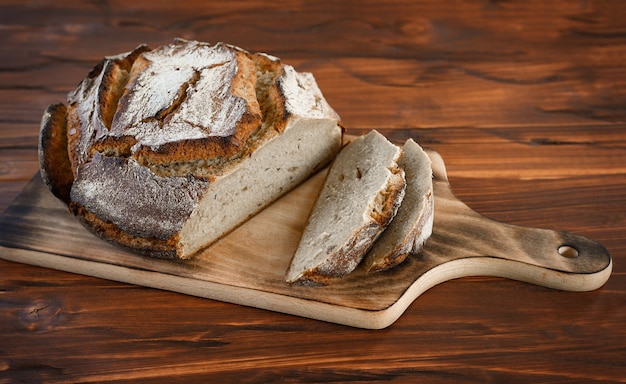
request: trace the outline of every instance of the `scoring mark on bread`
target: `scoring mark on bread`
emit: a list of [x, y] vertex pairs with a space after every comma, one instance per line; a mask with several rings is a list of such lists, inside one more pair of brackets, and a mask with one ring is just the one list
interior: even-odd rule
[[148, 117], [142, 120], [142, 122], [156, 121], [161, 129], [167, 122], [169, 117], [173, 116], [181, 107], [189, 95], [193, 90], [201, 75], [197, 69], [194, 69], [189, 81], [182, 83], [175, 97], [169, 106], [157, 111], [153, 117]]

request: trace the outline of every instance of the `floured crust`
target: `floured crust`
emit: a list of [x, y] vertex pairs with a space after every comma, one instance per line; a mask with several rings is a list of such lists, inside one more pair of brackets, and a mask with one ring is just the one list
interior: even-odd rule
[[[117, 137], [128, 135], [138, 138], [135, 156], [140, 163], [150, 166], [157, 166], [174, 162], [188, 162], [193, 160], [229, 157], [241, 152], [242, 146], [260, 125], [262, 119], [255, 91], [256, 77], [255, 65], [249, 54], [222, 44], [209, 47], [200, 43], [170, 45], [141, 56], [134, 65], [143, 69], [132, 73], [114, 119], [111, 134]], [[153, 97], [152, 104], [150, 99], [154, 94], [172, 92], [170, 98]], [[189, 76], [180, 78], [171, 74], [186, 70]], [[164, 126], [171, 126], [169, 137], [162, 132]], [[198, 51], [208, 51], [198, 55]], [[148, 103], [140, 102], [148, 98]], [[145, 104], [154, 106], [145, 108]]]
[[129, 53], [104, 59], [68, 98], [68, 126], [69, 138], [68, 147], [74, 171], [95, 152], [135, 158], [141, 164], [162, 175], [179, 175], [189, 171], [180, 169], [180, 163], [215, 159], [216, 161], [194, 168], [194, 175], [208, 177], [221, 173], [225, 163], [238, 160], [255, 149], [247, 140], [260, 129], [262, 118], [256, 90], [256, 67], [252, 54], [225, 44], [209, 45], [205, 43], [178, 40], [174, 43], [151, 51], [143, 45]]
[[[74, 174], [76, 174], [78, 167], [89, 159], [95, 151], [115, 152], [119, 154], [128, 155], [130, 150], [122, 145], [110, 145], [108, 151], [103, 148], [92, 147], [94, 143], [107, 139], [113, 118], [133, 64], [139, 55], [150, 50], [146, 45], [141, 45], [131, 52], [103, 59], [87, 76], [79, 85], [77, 89], [68, 95], [67, 120], [67, 149]], [[130, 141], [134, 143], [134, 138], [128, 137], [123, 139], [126, 143]]]
[[105, 221], [116, 223], [121, 230], [132, 235], [166, 240], [176, 235], [203, 195], [204, 191], [208, 185], [207, 181], [188, 176], [164, 177], [153, 175], [149, 169], [138, 164], [134, 160], [115, 157], [104, 157], [98, 154], [92, 160], [81, 167], [71, 190], [71, 201], [83, 207]]
[[[43, 116], [41, 127], [40, 160], [43, 178], [54, 194], [69, 205], [71, 210], [88, 228], [101, 237], [141, 253], [159, 257], [188, 258], [220, 237], [295, 186], [332, 159], [341, 147], [342, 135], [338, 116], [326, 102], [310, 74], [301, 74], [272, 56], [250, 52], [222, 43], [213, 45], [195, 41], [178, 40], [153, 50], [143, 45], [130, 52], [103, 59], [68, 97], [68, 105], [52, 105]], [[191, 240], [182, 237], [181, 232], [199, 207], [208, 212], [233, 211], [229, 226], [218, 223], [214, 234], [206, 238], [195, 236], [190, 228], [184, 231]], [[230, 196], [231, 191], [220, 187], [234, 184], [229, 178], [244, 184], [252, 180], [263, 191], [263, 195], [241, 194], [245, 209], [239, 209], [239, 201], [226, 199], [220, 206], [208, 204], [205, 193]], [[277, 181], [270, 177], [254, 178], [265, 161], [279, 161], [288, 169], [295, 169]], [[199, 217], [192, 222], [201, 228], [206, 219]], [[259, 163], [253, 166], [242, 166], [252, 159]], [[302, 150], [295, 151], [292, 145], [302, 146]], [[291, 132], [287, 139], [282, 139], [287, 130]]]

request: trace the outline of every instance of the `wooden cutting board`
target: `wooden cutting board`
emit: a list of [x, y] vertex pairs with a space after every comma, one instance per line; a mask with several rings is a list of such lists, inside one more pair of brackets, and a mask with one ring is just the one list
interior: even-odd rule
[[369, 274], [360, 269], [326, 287], [289, 286], [283, 279], [308, 214], [323, 182], [325, 172], [321, 172], [282, 198], [190, 261], [172, 261], [151, 259], [126, 252], [95, 237], [78, 223], [63, 204], [54, 198], [37, 174], [0, 218], [0, 257], [8, 260], [260, 308], [362, 328], [380, 329], [391, 325], [417, 297], [435, 285], [455, 278], [480, 275], [510, 278], [557, 289], [576, 291], [594, 290], [602, 286], [611, 275], [612, 265], [610, 255], [603, 246], [589, 239], [569, 233], [507, 225], [481, 216], [455, 197], [448, 182], [443, 160], [436, 152], [428, 151], [433, 162], [435, 205], [435, 220], [433, 234], [420, 254], [411, 256], [400, 266], [388, 271]]

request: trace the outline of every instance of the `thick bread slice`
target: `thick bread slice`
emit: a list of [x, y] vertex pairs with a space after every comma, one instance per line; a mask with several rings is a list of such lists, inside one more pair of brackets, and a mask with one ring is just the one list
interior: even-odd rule
[[353, 271], [376, 239], [393, 218], [404, 196], [405, 186], [404, 172], [398, 167], [397, 162], [401, 155], [402, 150], [376, 131], [371, 131], [367, 135], [359, 137], [345, 147], [333, 162], [321, 191], [315, 203], [305, 227], [299, 244], [286, 275], [286, 281], [290, 283], [317, 284], [327, 284], [332, 277], [341, 277]]
[[193, 41], [177, 40], [172, 44], [152, 50], [142, 45], [131, 52], [104, 58], [68, 97], [68, 105], [51, 106], [42, 119], [39, 153], [43, 179], [57, 197], [68, 203], [70, 209], [85, 226], [104, 239], [150, 256], [187, 259], [217, 240], [330, 162], [341, 149], [342, 133], [338, 115], [326, 102], [311, 73], [299, 73], [276, 58], [262, 53], [250, 53], [239, 48], [221, 43], [214, 45]]
[[431, 160], [418, 144], [409, 138], [403, 146], [403, 155], [399, 162], [400, 167], [404, 170], [407, 183], [405, 197], [394, 219], [381, 235], [363, 260], [362, 265], [368, 272], [379, 271], [391, 268], [401, 263], [410, 254], [420, 252], [425, 242], [432, 233], [434, 217], [434, 203]]

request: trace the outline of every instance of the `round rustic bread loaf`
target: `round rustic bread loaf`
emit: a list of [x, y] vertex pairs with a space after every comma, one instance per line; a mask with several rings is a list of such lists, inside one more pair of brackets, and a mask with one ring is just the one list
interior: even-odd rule
[[128, 53], [104, 58], [67, 98], [67, 104], [52, 104], [44, 113], [41, 124], [39, 155], [42, 178], [56, 197], [64, 201], [85, 226], [103, 238], [141, 253], [157, 257], [188, 258], [214, 242], [328, 163], [341, 149], [342, 135], [338, 114], [327, 104], [311, 73], [299, 73], [276, 58], [266, 54], [249, 52], [227, 44], [210, 44], [194, 41], [177, 40], [173, 43], [153, 50], [143, 45]]

